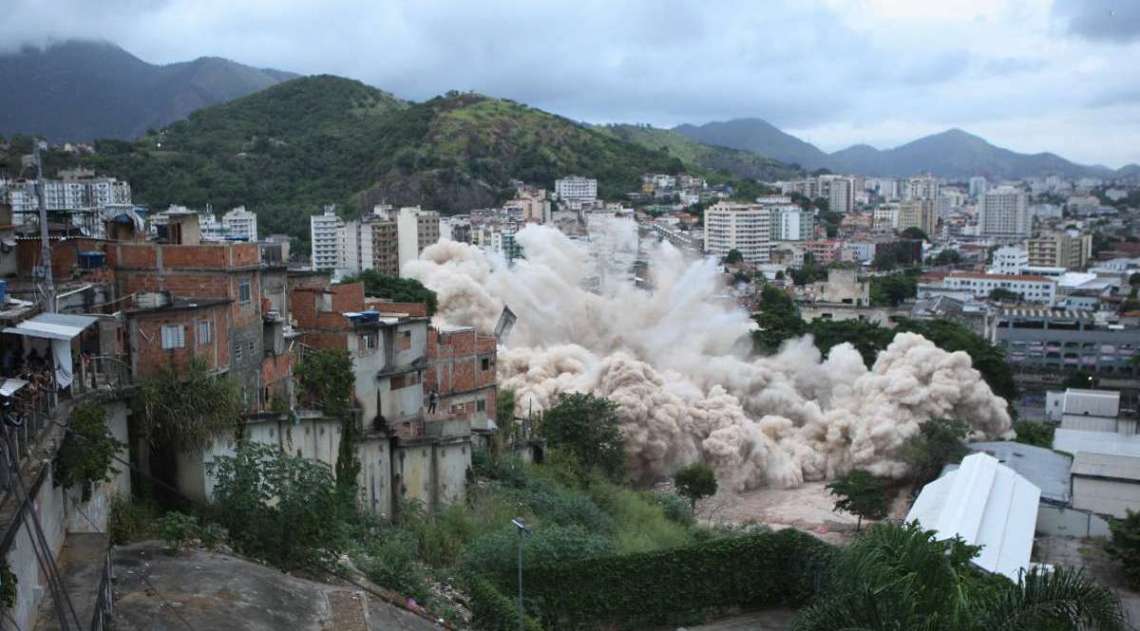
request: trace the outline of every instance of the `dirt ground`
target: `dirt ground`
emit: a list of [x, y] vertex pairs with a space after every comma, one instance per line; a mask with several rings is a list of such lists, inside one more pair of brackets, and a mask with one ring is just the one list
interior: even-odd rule
[[[740, 525], [763, 524], [777, 530], [790, 527], [810, 532], [827, 541], [839, 544], [847, 542], [854, 533], [858, 519], [854, 514], [834, 510], [835, 498], [827, 491], [825, 482], [810, 482], [797, 489], [762, 489], [740, 493], [719, 493], [698, 503], [697, 517], [710, 524]], [[907, 505], [905, 493], [892, 501], [889, 518], [900, 519], [905, 516]], [[864, 519], [864, 524], [871, 523]]]
[[1140, 626], [1140, 594], [1127, 588], [1119, 564], [1108, 556], [1104, 549], [1102, 540], [1094, 539], [1081, 539], [1065, 537], [1037, 537], [1031, 559], [1036, 562], [1075, 567], [1083, 567], [1095, 578], [1116, 592], [1129, 616], [1129, 621], [1133, 628]]

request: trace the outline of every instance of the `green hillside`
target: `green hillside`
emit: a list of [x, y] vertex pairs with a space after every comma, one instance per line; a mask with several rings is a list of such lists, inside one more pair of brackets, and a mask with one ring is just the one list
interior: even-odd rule
[[602, 126], [595, 128], [617, 138], [653, 150], [661, 150], [689, 165], [693, 165], [708, 171], [721, 172], [735, 178], [773, 180], [792, 178], [800, 175], [798, 171], [781, 162], [748, 151], [699, 143], [676, 131], [641, 125], [618, 124]]
[[338, 203], [349, 212], [379, 203], [416, 204], [450, 213], [491, 206], [506, 196], [512, 178], [550, 187], [558, 176], [577, 174], [598, 178], [601, 196], [615, 199], [638, 187], [640, 174], [650, 171], [676, 173], [685, 168], [681, 160], [664, 151], [649, 149], [555, 115], [509, 101], [456, 92], [421, 103], [407, 103], [359, 82], [328, 75], [292, 80], [229, 103], [197, 111], [188, 118], [134, 142], [98, 141], [97, 155], [84, 159], [87, 165], [130, 181], [137, 202], [159, 209], [171, 204], [222, 209], [241, 204], [258, 213], [262, 233], [283, 232], [307, 241], [309, 216], [323, 204]]

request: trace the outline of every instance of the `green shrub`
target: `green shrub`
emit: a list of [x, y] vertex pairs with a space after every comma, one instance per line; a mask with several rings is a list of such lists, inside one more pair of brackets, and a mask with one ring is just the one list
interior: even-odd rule
[[6, 558], [0, 565], [0, 610], [9, 610], [15, 605], [18, 592], [18, 578], [11, 569], [11, 568]]
[[[519, 627], [518, 621], [519, 615], [517, 602], [501, 593], [489, 582], [481, 578], [475, 578], [468, 581], [473, 628], [485, 631], [517, 631]], [[524, 619], [524, 631], [542, 631], [541, 625], [528, 615]]]
[[[608, 538], [576, 526], [549, 525], [533, 530], [533, 534], [524, 538], [523, 549], [524, 565], [556, 563], [612, 554], [614, 550], [613, 545]], [[516, 527], [509, 525], [474, 540], [465, 550], [462, 559], [462, 567], [475, 574], [509, 574], [516, 571], [519, 537]]]
[[661, 506], [665, 517], [671, 521], [686, 526], [692, 526], [695, 522], [694, 515], [690, 503], [683, 498], [673, 493], [661, 492], [656, 492], [651, 496], [656, 503]]
[[420, 602], [426, 602], [431, 595], [428, 585], [426, 573], [417, 560], [418, 553], [415, 533], [400, 529], [392, 529], [384, 533], [363, 552], [357, 559], [358, 566], [374, 583], [415, 598]]
[[197, 517], [175, 511], [171, 511], [162, 516], [157, 523], [158, 534], [171, 550], [180, 550], [189, 546], [192, 541], [199, 538], [200, 528]]
[[[533, 559], [523, 564], [528, 611], [537, 612], [544, 625], [551, 628], [596, 628], [607, 625], [634, 626], [662, 625], [683, 617], [690, 620], [694, 614], [734, 608], [798, 607], [817, 594], [835, 551], [831, 546], [797, 530], [788, 529], [775, 533], [767, 533], [715, 540], [700, 544], [654, 552], [570, 560]], [[498, 567], [492, 577], [499, 588], [505, 591], [517, 580], [511, 568]]]
[[83, 404], [73, 409], [66, 434], [53, 461], [53, 477], [55, 485], [67, 488], [79, 486], [83, 501], [89, 500], [94, 485], [111, 480], [118, 471], [112, 466], [113, 458], [126, 445], [114, 438], [106, 424], [106, 412], [102, 406], [95, 404]]
[[149, 538], [154, 535], [154, 526], [159, 511], [152, 505], [133, 500], [128, 496], [120, 494], [114, 494], [111, 499], [107, 530], [112, 544], [121, 545]]

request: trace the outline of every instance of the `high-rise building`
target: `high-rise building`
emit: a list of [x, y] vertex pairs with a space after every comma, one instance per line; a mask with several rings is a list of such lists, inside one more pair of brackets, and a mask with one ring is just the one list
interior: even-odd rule
[[312, 269], [317, 270], [335, 270], [344, 258], [344, 221], [337, 215], [335, 205], [324, 206], [323, 213], [310, 216], [311, 255]]
[[938, 179], [932, 176], [917, 176], [909, 178], [903, 181], [903, 189], [901, 193], [902, 200], [936, 200], [940, 192], [940, 183]]
[[559, 200], [563, 201], [573, 208], [579, 208], [585, 205], [593, 205], [597, 199], [597, 180], [573, 175], [555, 180], [555, 192]]
[[221, 224], [229, 240], [241, 240], [249, 242], [254, 242], [258, 240], [257, 217], [255, 213], [247, 211], [244, 206], [238, 206], [223, 214]]
[[986, 192], [982, 197], [979, 205], [978, 218], [979, 233], [984, 236], [1011, 238], [1024, 238], [1029, 234], [1030, 222], [1026, 192], [1010, 186], [1000, 186]]
[[812, 211], [806, 210], [794, 205], [783, 205], [771, 209], [771, 237], [773, 241], [806, 241], [813, 239], [814, 223], [814, 215]]
[[440, 235], [440, 215], [437, 211], [423, 210], [417, 206], [401, 208], [396, 219], [397, 225], [398, 259], [400, 268], [410, 261], [417, 259], [424, 248], [439, 241]]
[[982, 176], [974, 176], [969, 179], [969, 185], [968, 192], [970, 196], [979, 199], [986, 193], [988, 186], [986, 178]]
[[937, 223], [937, 215], [934, 205], [934, 201], [927, 199], [913, 199], [899, 204], [896, 225], [896, 229], [901, 231], [911, 227], [918, 228], [930, 238], [933, 238]]
[[765, 263], [769, 261], [772, 243], [771, 236], [771, 211], [763, 205], [727, 202], [721, 201], [705, 210], [705, 252], [720, 257], [726, 256], [731, 250], [737, 250], [742, 254], [745, 261], [754, 264]]
[[1028, 255], [1029, 264], [1033, 266], [1046, 267], [1061, 267], [1071, 270], [1078, 270], [1086, 267], [1091, 256], [1092, 236], [1087, 234], [1082, 234], [1077, 231], [1052, 231], [1040, 235], [1027, 241]]
[[399, 260], [398, 233], [397, 221], [386, 214], [375, 214], [361, 222], [361, 263], [363, 269], [372, 269], [385, 276], [399, 276], [400, 265]]

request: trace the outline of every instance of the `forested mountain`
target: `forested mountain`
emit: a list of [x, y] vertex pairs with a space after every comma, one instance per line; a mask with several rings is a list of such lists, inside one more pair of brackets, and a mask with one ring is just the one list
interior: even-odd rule
[[157, 128], [185, 117], [195, 110], [241, 97], [297, 76], [283, 71], [255, 68], [217, 57], [205, 57], [187, 62], [164, 65], [149, 64], [111, 43], [71, 40], [43, 48], [26, 48], [0, 56], [0, 134], [36, 134], [55, 142], [92, 140], [98, 138], [134, 139], [150, 128]]

